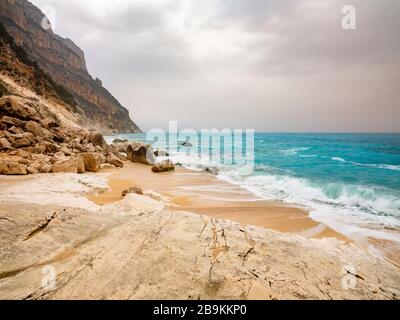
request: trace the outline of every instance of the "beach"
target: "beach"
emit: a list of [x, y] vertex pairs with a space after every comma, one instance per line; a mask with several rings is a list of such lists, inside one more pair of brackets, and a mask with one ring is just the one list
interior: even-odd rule
[[[398, 299], [400, 292], [400, 275], [398, 267], [375, 255], [324, 226], [325, 236], [321, 233], [300, 235], [320, 225], [308, 217], [306, 210], [277, 203], [255, 201], [246, 192], [216, 179], [210, 174], [198, 173], [179, 168], [174, 173], [152, 174], [149, 166], [125, 162], [123, 169], [102, 170], [98, 173], [72, 174], [53, 174], [23, 177], [0, 177], [0, 227], [1, 231], [0, 268], [0, 299], [324, 299]], [[123, 198], [119, 191], [132, 186], [142, 187], [144, 195], [130, 194]], [[49, 288], [43, 285], [47, 270], [55, 271], [55, 285]], [[355, 285], [349, 289], [344, 283], [348, 280]], [[238, 217], [241, 208], [246, 218]], [[274, 215], [268, 223], [267, 214]], [[214, 191], [214, 186], [218, 186], [220, 193]]]

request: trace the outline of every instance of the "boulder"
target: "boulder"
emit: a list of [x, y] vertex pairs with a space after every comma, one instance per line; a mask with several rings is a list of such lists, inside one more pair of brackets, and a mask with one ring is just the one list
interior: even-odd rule
[[36, 137], [39, 137], [45, 139], [51, 139], [53, 138], [53, 134], [51, 132], [44, 128], [38, 123], [34, 121], [27, 121], [25, 125], [25, 130], [31, 133]]
[[152, 167], [152, 171], [155, 173], [158, 173], [171, 171], [175, 170], [175, 166], [172, 161], [168, 160], [165, 160]]
[[50, 164], [46, 163], [41, 163], [40, 167], [38, 169], [40, 173], [50, 173], [52, 168], [52, 166]]
[[43, 143], [45, 146], [45, 153], [50, 154], [54, 154], [58, 152], [59, 148], [60, 147], [56, 144], [52, 142], [50, 142], [44, 141]]
[[0, 138], [0, 150], [7, 150], [12, 148], [12, 146], [10, 142], [4, 137]]
[[25, 123], [25, 122], [19, 119], [13, 117], [3, 116], [2, 121], [8, 125], [10, 126], [23, 127], [24, 127]]
[[102, 165], [103, 158], [101, 154], [97, 153], [82, 153], [81, 156], [83, 160], [85, 169], [86, 171], [95, 172], [99, 171], [100, 167], [101, 163]]
[[133, 162], [134, 162], [153, 165], [155, 162], [155, 157], [153, 149], [150, 145], [138, 142], [130, 143], [127, 149], [127, 158]]
[[108, 153], [106, 156], [106, 163], [114, 165], [116, 167], [122, 168], [123, 166], [123, 162], [117, 157], [113, 154], [112, 153]]
[[132, 187], [128, 189], [123, 191], [122, 193], [122, 197], [124, 197], [129, 194], [137, 194], [142, 195], [144, 194], [141, 188], [139, 187]]
[[107, 163], [103, 164], [101, 164], [100, 167], [100, 169], [115, 169], [116, 167], [114, 165]]
[[113, 144], [126, 143], [130, 142], [126, 139], [114, 139], [113, 142]]
[[30, 174], [37, 174], [39, 173], [38, 169], [34, 168], [36, 167], [30, 166], [28, 167], [27, 168], [27, 172]]
[[24, 147], [28, 147], [36, 142], [35, 138], [34, 137], [31, 133], [27, 132], [24, 132], [26, 133], [13, 135], [10, 138], [10, 142], [11, 142], [13, 147], [16, 148]]
[[14, 127], [9, 128], [8, 131], [13, 134], [20, 134], [24, 133], [24, 130], [20, 127], [12, 126]]
[[67, 159], [69, 160], [55, 162], [52, 166], [51, 168], [51, 172], [54, 173], [78, 173], [77, 164], [75, 159]]
[[9, 175], [26, 175], [28, 174], [26, 166], [17, 162], [10, 161], [4, 160], [0, 160], [0, 174]]
[[84, 161], [82, 157], [78, 157], [76, 158], [75, 159], [77, 168], [77, 172], [81, 174], [86, 172], [85, 165]]
[[40, 120], [40, 125], [45, 128], [48, 129], [56, 128], [60, 126], [60, 120], [57, 118], [55, 117], [51, 118], [47, 117], [45, 118]]
[[107, 144], [102, 134], [98, 133], [90, 133], [88, 137], [88, 140], [95, 146], [97, 146], [103, 149], [107, 147]]
[[10, 116], [15, 117], [26, 120], [39, 120], [40, 118], [37, 112], [34, 108], [24, 101], [24, 99], [17, 96], [8, 96], [0, 99], [0, 111]]

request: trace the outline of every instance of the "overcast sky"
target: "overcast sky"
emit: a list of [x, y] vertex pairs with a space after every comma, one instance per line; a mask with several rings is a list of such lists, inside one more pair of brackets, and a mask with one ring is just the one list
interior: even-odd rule
[[[156, 0], [32, 0], [39, 7], [52, 4], [56, 11], [56, 33], [70, 38], [85, 51], [89, 72], [102, 80], [106, 88], [129, 110], [134, 121], [143, 129], [166, 128], [169, 120], [178, 120], [180, 128], [251, 128], [260, 131], [400, 131], [400, 0]], [[349, 32], [342, 29], [342, 6], [351, 3], [357, 11], [357, 29]]]

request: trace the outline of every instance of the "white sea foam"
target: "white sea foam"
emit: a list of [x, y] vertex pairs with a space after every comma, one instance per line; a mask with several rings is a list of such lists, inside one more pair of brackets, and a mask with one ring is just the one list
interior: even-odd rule
[[350, 161], [348, 161], [342, 158], [336, 157], [334, 157], [330, 158], [334, 161], [343, 162], [341, 163], [346, 163], [357, 166], [375, 168], [389, 170], [400, 171], [400, 165], [379, 164], [366, 164]]

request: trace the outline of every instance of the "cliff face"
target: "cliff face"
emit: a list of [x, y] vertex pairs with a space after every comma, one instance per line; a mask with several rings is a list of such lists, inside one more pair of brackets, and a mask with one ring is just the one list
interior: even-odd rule
[[39, 9], [26, 0], [0, 0], [0, 20], [4, 25], [8, 33], [13, 37], [16, 44], [24, 48], [32, 60], [36, 61], [43, 70], [50, 75], [55, 82], [64, 85], [73, 95], [83, 116], [80, 125], [107, 133], [116, 132], [140, 132], [140, 128], [129, 118], [129, 113], [102, 85], [100, 80], [92, 78], [87, 69], [83, 51], [69, 39], [65, 39], [53, 33], [51, 29], [46, 30], [42, 26], [45, 16]]

